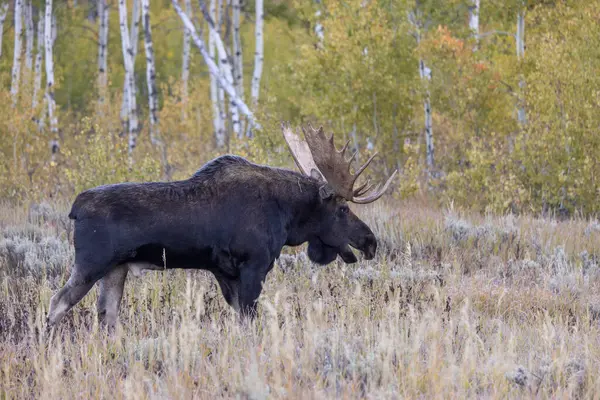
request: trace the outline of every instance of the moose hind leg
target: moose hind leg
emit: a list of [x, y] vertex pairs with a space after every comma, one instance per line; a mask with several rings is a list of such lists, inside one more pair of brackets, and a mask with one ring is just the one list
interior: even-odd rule
[[62, 289], [61, 289], [50, 299], [50, 306], [47, 318], [47, 325], [50, 327], [58, 323], [68, 311], [82, 299], [89, 291], [94, 284], [95, 280], [88, 281], [77, 279], [77, 264], [70, 278]]
[[97, 308], [99, 321], [110, 329], [114, 328], [117, 320], [125, 283], [128, 271], [128, 265], [124, 264], [118, 266], [112, 270], [99, 281], [99, 295], [97, 303]]

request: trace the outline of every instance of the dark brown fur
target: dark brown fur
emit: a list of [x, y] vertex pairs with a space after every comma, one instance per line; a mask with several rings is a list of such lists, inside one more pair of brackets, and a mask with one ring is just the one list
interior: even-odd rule
[[[192, 268], [209, 270], [214, 274], [228, 303], [245, 314], [254, 314], [262, 283], [284, 245], [296, 246], [309, 241], [309, 258], [323, 265], [333, 261], [339, 253], [346, 262], [357, 261], [347, 245], [363, 250], [367, 257], [374, 257], [376, 240], [369, 228], [348, 209], [346, 201], [337, 196], [320, 181], [292, 171], [257, 165], [237, 156], [222, 156], [208, 163], [187, 180], [170, 182], [126, 183], [101, 186], [82, 192], [76, 199], [68, 217], [75, 220], [75, 265], [67, 285], [53, 297], [48, 318], [50, 324], [54, 324], [85, 295], [94, 282], [104, 278], [101, 284], [120, 296], [123, 278], [110, 272], [125, 265], [154, 269], [167, 268]], [[111, 310], [100, 310], [108, 315], [116, 314], [113, 305]], [[101, 295], [105, 304], [116, 304], [118, 312], [118, 301], [108, 301]]]

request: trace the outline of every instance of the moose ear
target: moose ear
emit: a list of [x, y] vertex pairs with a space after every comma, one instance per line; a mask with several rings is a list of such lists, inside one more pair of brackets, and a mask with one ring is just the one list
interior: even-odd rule
[[311, 177], [319, 181], [324, 182], [325, 182], [325, 180], [323, 176], [317, 169], [313, 168], [312, 167], [310, 174]]
[[319, 193], [321, 200], [327, 200], [331, 198], [332, 198], [335, 193], [332, 187], [327, 184], [323, 185], [319, 188]]

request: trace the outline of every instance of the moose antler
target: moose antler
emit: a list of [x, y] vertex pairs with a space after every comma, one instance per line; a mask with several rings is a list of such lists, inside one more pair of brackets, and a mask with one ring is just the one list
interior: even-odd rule
[[[306, 141], [302, 141], [298, 135], [293, 133], [288, 126], [282, 125], [285, 138], [298, 165], [305, 174], [310, 175], [311, 169], [317, 169], [324, 177], [327, 182], [333, 187], [337, 194], [354, 203], [363, 204], [374, 202], [382, 196], [388, 188], [397, 171], [390, 176], [383, 186], [379, 186], [376, 190], [367, 194], [373, 187], [368, 181], [354, 190], [355, 182], [373, 160], [377, 153], [373, 154], [353, 175], [350, 171], [351, 165], [356, 156], [356, 152], [347, 160], [345, 154], [348, 148], [349, 140], [339, 152], [334, 145], [333, 134], [327, 139], [321, 126], [317, 131], [309, 124], [308, 129], [302, 128]], [[307, 157], [307, 149], [309, 154], [312, 157]]]
[[321, 173], [313, 160], [310, 150], [306, 141], [302, 140], [298, 134], [299, 129], [297, 128], [295, 133], [293, 132], [289, 123], [282, 123], [281, 125], [284, 137], [292, 155], [299, 169], [307, 176], [311, 176], [312, 170], [314, 170]]

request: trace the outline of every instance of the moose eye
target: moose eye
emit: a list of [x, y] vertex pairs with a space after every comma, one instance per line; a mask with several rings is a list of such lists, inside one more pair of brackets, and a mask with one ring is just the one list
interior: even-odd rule
[[340, 210], [340, 213], [344, 214], [348, 214], [349, 212], [350, 211], [348, 206], [341, 206], [339, 210]]

